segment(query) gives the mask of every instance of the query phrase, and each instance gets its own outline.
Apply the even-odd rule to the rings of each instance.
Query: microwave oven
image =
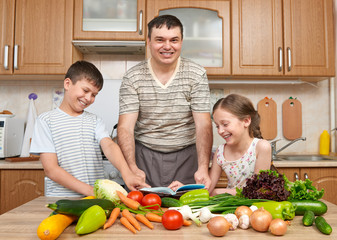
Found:
[[[6,116],[2,115],[0,115],[0,159],[6,158],[9,157],[19,156],[21,153],[22,144],[24,132],[24,120],[22,119],[16,118],[15,116],[11,115]]]

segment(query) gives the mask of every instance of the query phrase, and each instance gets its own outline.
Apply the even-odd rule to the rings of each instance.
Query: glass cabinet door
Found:
[[[177,8],[175,9],[163,10],[159,12],[159,15],[163,15],[167,14],[174,15],[182,22],[184,28],[182,49],[181,56],[192,59],[197,63],[205,67],[222,67],[223,63],[222,54],[222,19],[218,17],[217,11],[215,11],[197,8]]]
[[[166,1],[148,0],[147,5],[147,23],[155,16],[169,14],[178,17],[182,23],[184,28],[182,49],[181,56],[188,58],[205,67],[208,75],[231,75],[230,64],[230,1],[214,1],[210,0],[206,1]],[[146,52],[149,56],[149,51]]]
[[[143,24],[145,17],[145,0],[75,0],[74,31],[74,39],[82,39],[89,40],[87,39],[108,40],[144,40],[144,24]]]

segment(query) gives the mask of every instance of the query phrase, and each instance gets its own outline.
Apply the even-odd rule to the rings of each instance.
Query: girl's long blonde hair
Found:
[[[213,107],[213,113],[214,115],[214,111],[218,109],[222,109],[227,111],[239,118],[237,119],[243,120],[248,117],[250,116],[251,120],[251,123],[249,127],[249,133],[250,137],[262,138],[262,135],[260,129],[260,116],[249,99],[241,95],[235,94],[231,94],[227,96],[227,97],[219,99]]]

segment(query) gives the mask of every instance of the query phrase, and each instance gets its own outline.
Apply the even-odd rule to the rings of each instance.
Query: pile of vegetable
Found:
[[[318,200],[322,198],[324,194],[324,189],[318,190],[312,185],[312,181],[310,179],[302,180],[297,180],[294,182],[290,182],[285,175],[279,173],[275,171],[269,170],[261,170],[259,174],[255,174],[250,178],[246,182],[246,186],[241,189],[237,188],[237,196],[253,199],[267,199],[276,201],[297,200]]]
[[[246,229],[250,227],[259,232],[269,231],[275,235],[284,235],[291,220],[297,215],[304,215],[303,224],[308,227],[314,223],[322,233],[330,234],[332,230],[329,224],[321,217],[327,210],[326,204],[318,200],[323,196],[324,190],[317,191],[310,180],[290,182],[284,175],[269,171],[261,171],[248,180],[246,186],[242,189],[237,189],[237,196],[226,193],[214,196],[210,196],[207,189],[196,189],[185,193],[178,199],[167,197],[160,198],[157,194],[151,193],[144,195],[139,191],[126,192],[119,184],[107,179],[100,179],[95,182],[94,190],[95,196],[84,199],[76,200],[62,199],[46,206],[55,211],[47,218],[41,222],[37,232],[40,239],[55,239],[71,224],[77,221],[75,230],[78,235],[88,234],[99,229],[106,229],[110,227],[119,219],[120,223],[133,233],[139,233],[142,224],[151,229],[155,228],[152,222],[160,222],[167,230],[176,230],[184,226],[189,226],[194,223],[199,227],[207,223],[207,227],[210,233],[215,236],[224,236],[229,231],[233,231],[238,228]],[[162,207],[169,208],[165,212]]]
[[[53,203],[47,205],[47,207],[53,210],[52,214],[41,222],[37,230],[38,237],[41,239],[55,239],[71,224],[77,220],[75,231],[78,235],[88,234],[101,228],[106,229],[112,226],[119,216],[121,224],[134,233],[141,230],[140,222],[149,228],[153,229],[152,221],[162,222],[162,218],[163,212],[160,206],[162,201],[159,196],[155,194],[149,194],[143,197],[142,193],[137,190],[141,203],[126,196],[134,195],[134,193],[127,193],[124,188],[117,183],[113,181],[105,179],[100,179],[95,182],[94,190],[95,196],[85,198],[79,200],[61,199]]]

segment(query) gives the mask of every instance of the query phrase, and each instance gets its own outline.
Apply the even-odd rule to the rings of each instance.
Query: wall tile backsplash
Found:
[[[294,144],[281,153],[288,154],[297,153],[318,154],[319,150],[319,136],[323,130],[329,130],[330,126],[329,85],[329,80],[322,80],[315,86],[311,84],[290,85],[238,84],[225,84],[222,88],[211,89],[211,107],[220,98],[232,93],[242,94],[251,99],[256,109],[258,102],[266,96],[273,99],[277,104],[277,124],[278,134],[276,139],[282,139],[277,143],[278,149],[290,141],[283,139],[282,133],[282,103],[291,96],[301,101],[302,105],[302,134],[308,139],[304,142],[300,141]],[[29,102],[28,95],[33,92],[39,96],[35,101],[35,105],[38,114],[52,109],[54,104],[55,90],[63,89],[63,81],[0,81],[0,111],[6,109],[11,111],[19,117],[26,119],[27,115]],[[101,71],[105,79],[121,79],[125,71],[145,58],[136,54],[135,56],[107,55],[86,55],[85,59],[95,64]],[[214,141],[213,145],[216,146],[223,143],[223,139],[218,135],[215,126],[213,129],[214,137]]]

